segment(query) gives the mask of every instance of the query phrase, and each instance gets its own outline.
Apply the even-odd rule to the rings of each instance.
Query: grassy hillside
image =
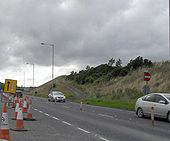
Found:
[[[79,101],[79,100],[83,98],[83,101],[88,104],[100,105],[104,106],[120,108],[132,110],[134,109],[135,100],[139,97],[143,95],[143,89],[142,89],[145,84],[143,80],[143,76],[144,68],[139,68],[136,70],[132,70],[125,76],[120,76],[110,79],[112,80],[106,81],[101,79],[96,83],[97,82],[83,84],[79,84],[75,81],[73,81],[65,80],[66,76],[62,76],[55,79],[54,82],[56,87],[54,89],[59,90],[65,93],[68,99],[75,100]],[[170,92],[170,63],[168,62],[162,62],[160,63],[154,63],[154,65],[150,68],[150,72],[152,75],[152,77],[148,84],[150,86],[151,92]],[[37,91],[36,95],[46,97],[52,85],[51,81],[37,88],[33,93]],[[83,95],[81,98],[80,94]]]

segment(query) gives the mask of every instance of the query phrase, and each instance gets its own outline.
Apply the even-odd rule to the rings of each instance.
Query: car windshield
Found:
[[[170,94],[164,94],[165,97],[169,100],[170,100]]]
[[[53,92],[53,95],[63,95],[63,93],[59,92]]]

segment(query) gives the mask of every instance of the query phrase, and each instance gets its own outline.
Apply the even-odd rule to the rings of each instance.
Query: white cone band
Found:
[[[2,113],[1,127],[1,129],[9,129],[8,116],[8,114],[6,113]]]
[[[23,120],[23,117],[22,108],[19,108],[17,116],[17,120]]]
[[[29,114],[31,110],[31,105],[29,105],[28,112]]]
[[[18,112],[19,107],[19,103],[16,103],[15,112]]]
[[[23,108],[27,108],[27,101],[26,102],[24,99]]]

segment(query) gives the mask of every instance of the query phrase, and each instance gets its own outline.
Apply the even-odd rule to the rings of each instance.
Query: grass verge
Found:
[[[106,107],[115,108],[127,110],[134,111],[135,109],[135,104],[136,100],[109,100],[111,101],[107,100],[93,99],[86,99],[85,98],[84,103],[91,105],[101,106]]]

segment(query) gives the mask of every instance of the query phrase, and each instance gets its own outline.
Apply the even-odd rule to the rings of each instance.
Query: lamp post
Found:
[[[53,91],[53,86],[54,72],[54,44],[44,43],[42,41],[41,45],[45,46],[49,46],[52,47],[52,89]]]
[[[27,63],[25,64],[29,64],[33,66],[33,88],[34,86],[34,64]]]

